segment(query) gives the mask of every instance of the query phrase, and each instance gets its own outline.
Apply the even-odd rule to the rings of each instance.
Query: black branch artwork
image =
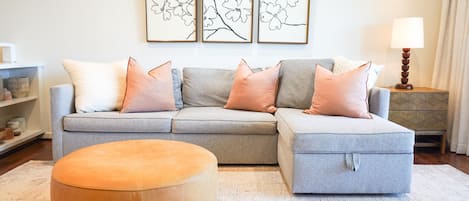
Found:
[[[306,23],[291,23],[287,22],[289,15],[289,8],[295,8],[298,6],[299,0],[260,0],[260,12],[259,14],[260,22],[269,24],[268,26],[270,31],[277,31],[281,30],[285,26],[306,26]]]
[[[186,27],[194,27],[196,17],[194,12],[195,0],[152,0],[152,4],[151,9],[154,15],[161,15],[163,20],[166,21],[181,20]],[[195,33],[195,29],[192,29],[190,33],[187,35],[186,39],[191,38]]]
[[[218,7],[217,2],[218,0],[213,0],[213,5],[204,5],[203,12],[203,24],[204,38],[209,39],[217,33],[222,30],[227,31],[233,34],[237,38],[246,41],[248,40],[246,36],[242,36],[239,30],[235,30],[235,26],[232,26],[231,23],[243,24],[247,24],[251,16],[252,0],[223,0],[223,3],[221,4],[222,8]]]

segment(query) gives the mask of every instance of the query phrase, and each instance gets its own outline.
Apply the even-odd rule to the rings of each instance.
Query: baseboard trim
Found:
[[[49,132],[45,132],[42,136],[41,139],[52,139],[52,132],[48,131]]]

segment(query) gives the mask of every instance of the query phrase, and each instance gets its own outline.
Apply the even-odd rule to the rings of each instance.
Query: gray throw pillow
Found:
[[[234,77],[235,71],[233,70],[217,69],[195,68],[183,68],[183,87],[182,92],[184,107],[216,107],[214,106],[222,107],[226,104],[232,85]]]
[[[171,71],[172,75],[173,85],[173,95],[175,100],[175,104],[177,109],[182,109],[183,107],[183,103],[181,89],[182,91],[182,85],[180,71],[177,69],[173,68]]]
[[[231,89],[236,71],[237,70],[231,69],[219,69],[197,68],[183,68],[183,83],[182,92],[184,107],[223,107],[226,103],[228,99]],[[255,68],[251,70],[254,72],[259,72],[263,70],[260,68]]]
[[[281,60],[281,66],[279,76],[279,88],[276,103],[276,107],[290,108],[305,109],[310,108],[311,104],[311,100],[314,92],[314,80],[315,76],[316,64],[319,64],[329,70],[333,70],[332,69],[334,63],[333,59],[293,59],[289,60]]]

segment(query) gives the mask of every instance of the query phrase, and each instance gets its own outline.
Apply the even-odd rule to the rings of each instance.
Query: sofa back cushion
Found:
[[[318,64],[331,71],[334,64],[333,59],[292,59],[290,60],[281,60],[281,66],[279,76],[280,76],[279,83],[279,89],[276,102],[276,106],[279,108],[289,108],[306,109],[310,107],[312,98],[314,91],[314,82],[316,66]]]
[[[183,97],[184,107],[216,107],[214,106],[223,107],[226,103],[231,89],[234,76],[235,72],[234,70],[216,69],[196,68],[183,68],[183,88],[182,93]]]

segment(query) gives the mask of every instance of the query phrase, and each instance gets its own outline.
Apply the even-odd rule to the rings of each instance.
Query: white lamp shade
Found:
[[[394,19],[393,24],[392,33],[391,48],[423,48],[424,46],[423,18],[417,17],[409,17],[403,18]]]

